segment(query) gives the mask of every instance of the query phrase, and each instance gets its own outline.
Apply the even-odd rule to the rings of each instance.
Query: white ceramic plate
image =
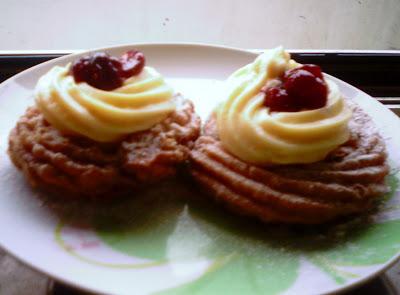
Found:
[[[355,101],[372,116],[387,142],[393,173],[388,179],[393,191],[376,214],[372,215],[370,225],[358,219],[342,225],[302,231],[271,226],[262,226],[257,223],[234,217],[212,206],[206,207],[182,201],[182,195],[195,193],[189,188],[178,188],[172,193],[167,188],[158,188],[152,193],[122,206],[130,209],[123,212],[130,222],[123,228],[114,226],[109,219],[102,217],[87,227],[78,227],[60,219],[38,200],[20,173],[11,163],[7,155],[7,137],[18,118],[33,101],[32,92],[37,79],[54,65],[63,65],[77,58],[79,54],[64,57],[42,64],[21,73],[0,85],[0,245],[23,262],[57,279],[80,288],[101,293],[124,294],[305,294],[337,292],[366,281],[389,266],[398,258],[400,250],[400,203],[396,170],[400,165],[400,120],[382,105],[364,93],[340,80],[331,77],[340,87],[345,96]],[[143,44],[102,49],[116,56],[134,47],[145,53],[148,64],[158,69],[176,89],[193,100],[200,115],[205,118],[217,101],[220,82],[236,69],[253,60],[256,54],[247,51],[215,46],[180,44],[182,45]],[[161,199],[165,202],[155,202],[143,209],[143,199]]]

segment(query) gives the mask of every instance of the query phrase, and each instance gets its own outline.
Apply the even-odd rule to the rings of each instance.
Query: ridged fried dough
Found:
[[[386,161],[385,145],[369,116],[364,113],[359,107],[352,105],[353,111],[353,117],[349,124],[351,132],[351,138],[344,144],[329,154],[325,160],[311,164],[293,165],[276,165],[272,164],[261,167],[243,162],[225,150],[218,137],[215,117],[211,117],[207,122],[204,129],[204,134],[197,140],[194,148],[191,153],[191,173],[196,181],[212,196],[227,207],[240,214],[256,217],[265,222],[314,224],[326,222],[335,218],[364,211],[372,207],[375,199],[387,191],[384,180],[389,171]]]
[[[130,193],[140,187],[174,176],[179,166],[188,159],[190,150],[200,131],[200,118],[195,114],[193,105],[190,101],[177,96],[177,108],[167,119],[148,130],[131,134],[118,143],[100,143],[80,136],[63,134],[48,123],[38,109],[34,107],[28,108],[26,112],[19,120],[9,137],[9,154],[14,164],[20,168],[33,186],[70,198],[105,198]]]

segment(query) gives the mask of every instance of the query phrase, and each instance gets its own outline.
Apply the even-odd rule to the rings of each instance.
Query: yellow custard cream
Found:
[[[347,106],[336,84],[332,81],[325,79],[328,87],[328,96],[327,103],[323,108],[293,112],[269,112],[268,108],[263,105],[264,94],[260,93],[261,88],[270,81],[279,77],[287,70],[299,66],[296,62],[290,59],[290,54],[280,47],[266,51],[256,58],[254,62],[239,69],[230,76],[226,83],[226,96],[216,112],[219,135],[223,145],[229,152],[246,162],[259,165],[278,164],[311,163],[324,159],[326,155],[340,145],[346,142],[349,138],[348,122],[351,117],[351,111]]]
[[[80,134],[100,142],[110,142],[115,141],[130,133],[148,129],[165,119],[175,108],[175,103],[173,97],[173,89],[166,84],[163,78],[157,71],[150,67],[145,67],[139,75],[133,76],[126,80],[122,86],[111,91],[106,91],[95,88],[84,82],[75,84],[74,78],[69,73],[69,65],[65,67],[55,66],[49,72],[40,78],[35,90],[35,99],[38,107],[49,122],[58,129],[70,133]]]

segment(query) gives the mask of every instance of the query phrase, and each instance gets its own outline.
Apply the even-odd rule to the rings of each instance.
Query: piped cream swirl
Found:
[[[348,122],[351,116],[351,111],[347,106],[336,84],[332,81],[326,79],[328,90],[328,99],[325,107],[318,109],[295,112],[269,112],[268,108],[263,105],[264,96],[260,91],[266,83],[281,76],[284,71],[298,66],[282,48],[268,50],[256,58],[254,62],[234,72],[228,79],[226,83],[226,96],[216,112],[219,136],[224,147],[234,155],[246,162],[262,165],[274,163],[280,164],[307,163],[315,162],[324,159],[328,153],[349,139]]]
[[[39,79],[35,91],[35,98],[36,104],[47,120],[58,129],[68,133],[79,134],[100,142],[110,142],[115,141],[130,133],[146,130],[165,119],[175,108],[175,103],[173,97],[173,90],[156,70],[150,67],[145,67],[140,74],[127,79],[121,87],[111,91],[106,91],[95,88],[84,82],[76,84],[70,73],[69,75],[69,65],[65,67],[56,66]]]

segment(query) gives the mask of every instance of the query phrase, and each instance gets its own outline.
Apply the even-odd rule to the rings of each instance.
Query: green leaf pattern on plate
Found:
[[[365,266],[384,263],[400,251],[400,215],[395,219],[376,222],[369,217],[361,217],[336,225],[309,228],[301,227],[266,226],[253,221],[236,217],[209,205],[181,201],[158,204],[150,210],[139,210],[131,224],[122,228],[109,228],[102,223],[97,226],[97,233],[102,240],[114,249],[129,255],[159,261],[186,261],[204,259],[210,260],[211,265],[203,275],[196,279],[179,287],[163,291],[159,294],[278,294],[290,288],[297,278],[300,271],[300,259],[304,257],[319,268],[339,284],[358,276],[342,268],[348,266]],[[391,175],[388,179],[392,191],[387,194],[386,201],[393,197],[399,185],[398,176]],[[380,211],[391,210],[390,205],[383,204]]]
[[[211,207],[198,207],[179,202],[174,203],[168,202],[164,206],[156,208],[142,216],[136,216],[135,220],[132,225],[118,230],[99,226],[97,233],[104,241],[114,249],[132,256],[165,261],[185,261],[202,259],[206,258],[211,262],[211,266],[199,279],[172,290],[166,291],[176,294],[219,294],[223,291],[232,294],[265,294],[265,289],[271,294],[276,294],[292,285],[298,275],[299,261],[299,256],[293,253],[283,246],[268,240],[268,232],[262,231],[260,226],[252,227],[250,222],[241,223],[236,217],[224,214]]]

